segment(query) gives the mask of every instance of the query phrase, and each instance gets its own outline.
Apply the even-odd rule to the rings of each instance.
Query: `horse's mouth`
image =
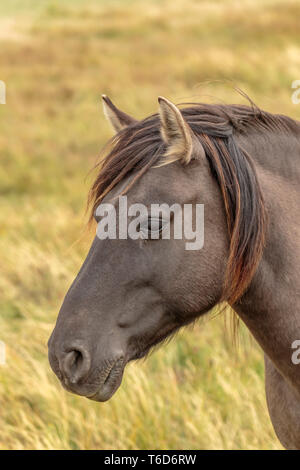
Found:
[[[114,363],[107,371],[106,377],[102,378],[101,384],[98,389],[97,392],[90,396],[86,396],[91,400],[97,401],[99,402],[103,402],[108,400],[112,397],[119,387],[122,381],[123,374],[125,365],[123,357]]]

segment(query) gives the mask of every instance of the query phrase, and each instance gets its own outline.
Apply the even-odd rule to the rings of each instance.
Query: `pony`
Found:
[[[300,366],[293,359],[295,341],[300,339],[300,123],[288,117],[269,113],[255,106],[186,103],[177,106],[164,97],[159,97],[159,112],[138,121],[117,108],[107,96],[103,95],[104,112],[116,133],[107,145],[88,198],[91,220],[101,223],[99,208],[108,203],[120,214],[120,196],[125,194],[130,205],[138,203],[148,207],[153,204],[204,205],[204,244],[200,250],[185,250],[186,237],[163,239],[164,219],[159,217],[158,228],[153,234],[153,220],[148,216],[139,223],[140,237],[95,238],[80,270],[65,297],[49,342],[49,360],[53,370],[67,390],[97,401],[107,401],[120,386],[127,362],[144,357],[153,347],[172,335],[181,327],[195,321],[218,305],[229,304],[246,326],[264,351],[267,406],[275,431],[283,446],[289,449],[300,449]],[[174,217],[170,215],[169,226],[174,229]]]

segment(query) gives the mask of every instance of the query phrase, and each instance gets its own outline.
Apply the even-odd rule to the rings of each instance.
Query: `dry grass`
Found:
[[[85,177],[110,132],[100,112],[100,93],[111,95],[121,107],[139,118],[157,110],[156,96],[164,95],[176,101],[191,100],[241,102],[228,80],[232,80],[243,89],[261,106],[269,110],[299,117],[299,108],[291,103],[291,82],[299,77],[299,2],[279,0],[213,1],[175,0],[119,1],[65,0],[55,1],[11,0],[0,5],[0,78],[7,84],[7,104],[0,106],[1,131],[0,138],[0,242],[1,264],[0,293],[0,337],[7,345],[7,365],[0,368],[0,449],[136,449],[218,449],[275,449],[280,447],[270,424],[265,404],[262,354],[256,345],[248,345],[235,352],[219,318],[183,332],[169,345],[156,352],[146,361],[129,366],[121,388],[109,403],[98,404],[70,395],[63,391],[48,365],[46,343],[63,297],[87,252],[88,241],[71,247],[82,229],[85,200],[90,181]],[[248,343],[243,329],[241,335]]]

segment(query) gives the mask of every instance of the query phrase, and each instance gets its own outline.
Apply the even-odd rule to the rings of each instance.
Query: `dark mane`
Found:
[[[251,281],[261,257],[264,244],[266,221],[264,203],[251,157],[236,144],[235,135],[255,131],[262,132],[282,132],[286,134],[299,130],[299,124],[286,116],[274,115],[261,110],[255,106],[193,104],[187,102],[181,112],[194,133],[203,145],[213,175],[219,183],[224,203],[230,240],[230,249],[224,284],[223,300],[228,301],[231,305],[239,299]],[[91,219],[97,206],[104,196],[117,184],[131,173],[136,174],[129,187],[151,167],[160,164],[166,149],[160,134],[160,121],[157,113],[126,128],[117,134],[108,144],[104,158],[99,163],[99,171],[89,193],[88,204],[91,209]]]

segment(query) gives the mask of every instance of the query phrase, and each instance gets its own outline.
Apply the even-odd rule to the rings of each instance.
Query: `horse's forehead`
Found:
[[[174,163],[161,167],[150,167],[130,188],[130,186],[137,174],[134,173],[126,177],[121,181],[103,198],[102,203],[109,203],[117,205],[118,201],[118,196],[125,194],[132,203],[137,202],[144,203],[146,204],[154,200],[167,199],[174,197],[182,192],[182,181],[180,173],[176,163]],[[127,192],[127,187],[129,188]]]
[[[130,183],[134,176],[135,175],[131,175],[127,177],[126,177],[122,180],[110,191],[105,196],[102,200],[101,203],[112,203],[112,204],[117,200],[118,196],[122,194],[126,189],[126,188]]]

